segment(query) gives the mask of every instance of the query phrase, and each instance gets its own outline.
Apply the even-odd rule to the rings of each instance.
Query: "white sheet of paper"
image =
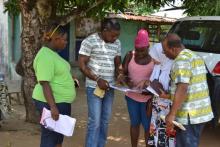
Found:
[[[146,89],[150,92],[156,96],[160,97],[159,96],[159,94],[150,86],[149,85]]]
[[[76,120],[76,119],[69,116],[60,114],[59,117],[60,118],[56,121],[52,119],[51,115],[51,111],[45,108],[43,108],[43,112],[41,117],[40,124],[42,124],[44,127],[56,132],[60,133],[66,136],[72,136],[74,131]]]
[[[119,86],[114,85],[110,84],[110,87],[116,90],[118,90],[124,92],[131,92],[142,93],[142,91],[137,89],[131,89],[127,87]]]
[[[175,121],[171,122],[176,126],[180,128],[181,130],[185,131],[187,129],[180,123]],[[161,115],[160,117],[165,123],[165,116]]]

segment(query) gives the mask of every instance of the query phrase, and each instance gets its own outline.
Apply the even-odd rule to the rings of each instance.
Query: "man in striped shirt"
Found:
[[[114,84],[115,78],[118,74],[119,68],[121,61],[121,47],[120,42],[118,39],[120,32],[120,26],[118,22],[114,19],[105,19],[101,25],[101,32],[93,34],[89,36],[82,42],[81,47],[79,53],[80,54],[79,59],[80,70],[83,72],[86,77],[86,83],[88,110],[88,122],[86,138],[86,143],[85,147],[104,147],[106,142],[108,125],[109,120],[111,115],[114,92],[109,86],[109,84]],[[102,90],[96,90],[102,93],[104,92],[104,95],[100,96],[94,95],[95,87],[98,87]]]
[[[206,72],[205,64],[202,58],[192,51],[187,49],[182,45],[181,40],[176,34],[168,34],[162,42],[164,52],[167,57],[174,60],[173,66],[171,70],[171,89],[170,91],[173,102],[171,109],[169,113],[166,117],[166,123],[168,131],[173,129],[172,121],[175,120],[185,126],[186,131],[177,130],[176,147],[198,147],[199,143],[199,139],[203,128],[205,123],[211,120],[213,116],[210,99],[207,82],[206,76],[207,70]]]

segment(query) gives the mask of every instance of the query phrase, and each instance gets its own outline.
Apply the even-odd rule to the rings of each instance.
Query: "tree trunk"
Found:
[[[36,7],[35,7],[30,10],[26,4],[24,0],[21,4],[22,25],[23,28],[21,37],[22,59],[22,66],[24,73],[23,79],[22,86],[24,101],[26,112],[26,121],[34,123],[39,122],[39,116],[37,112],[36,114],[36,110],[32,100],[32,94],[34,87],[36,83],[36,79],[33,68],[33,61],[37,53],[41,46],[41,40],[43,33],[43,25],[40,20],[40,16],[38,14]]]

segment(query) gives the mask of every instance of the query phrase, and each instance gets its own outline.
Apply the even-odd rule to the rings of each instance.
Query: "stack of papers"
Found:
[[[40,124],[41,124],[46,128],[53,131],[57,132],[66,136],[72,136],[73,134],[74,129],[75,127],[76,119],[69,116],[60,114],[59,117],[60,118],[56,121],[52,119],[51,115],[51,111],[45,108],[43,108],[43,112],[41,117]]]

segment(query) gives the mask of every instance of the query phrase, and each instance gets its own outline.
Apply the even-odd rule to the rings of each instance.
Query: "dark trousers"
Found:
[[[203,123],[199,124],[192,124],[184,125],[184,126],[186,129],[186,131],[180,130],[177,131],[176,138],[176,147],[197,147],[199,146],[199,142],[201,134],[205,124]]]
[[[40,147],[54,147],[58,144],[62,144],[64,136],[61,134],[50,130],[45,128],[41,124],[41,142]],[[71,104],[67,103],[57,103],[56,105],[58,109],[60,114],[66,115],[70,116],[71,114]],[[44,102],[38,101],[34,99],[34,102],[37,109],[40,113],[41,114],[44,107],[50,110],[50,108],[48,104]]]

